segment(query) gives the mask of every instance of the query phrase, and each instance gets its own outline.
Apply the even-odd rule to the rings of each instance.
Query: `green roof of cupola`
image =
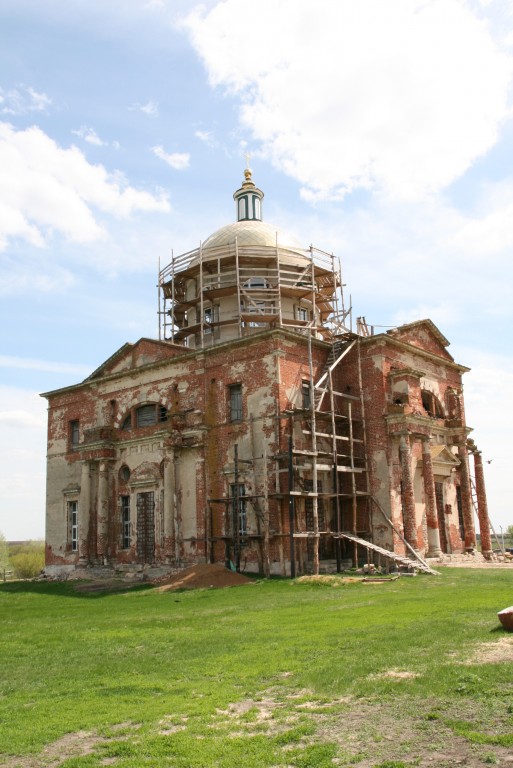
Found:
[[[262,221],[262,208],[261,204],[264,194],[255,184],[252,179],[252,172],[248,165],[244,171],[244,180],[241,187],[235,192],[233,196],[236,203],[236,209],[237,221]]]

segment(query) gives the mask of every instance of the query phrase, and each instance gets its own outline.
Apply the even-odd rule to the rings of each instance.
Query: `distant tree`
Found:
[[[44,541],[29,541],[17,546],[14,552],[11,552],[10,561],[11,566],[14,571],[15,578],[26,579],[33,578],[39,575],[44,566]]]
[[[9,568],[9,559],[8,546],[4,534],[0,531],[0,578],[3,579],[4,575],[4,571]]]
[[[513,540],[513,525],[509,525],[506,529],[506,534],[512,542]]]

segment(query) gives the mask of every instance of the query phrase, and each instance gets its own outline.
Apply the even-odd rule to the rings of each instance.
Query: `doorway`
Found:
[[[443,553],[448,553],[448,547],[445,516],[444,495],[443,482],[435,481],[435,493],[437,513],[439,527],[440,545]]]
[[[143,492],[137,494],[137,555],[139,560],[144,563],[150,563],[154,562],[155,556],[155,511],[154,492]]]

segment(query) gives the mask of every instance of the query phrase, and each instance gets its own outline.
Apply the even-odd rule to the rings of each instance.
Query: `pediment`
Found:
[[[184,349],[168,342],[143,338],[135,343],[126,343],[92,373],[86,380],[87,381],[118,373],[132,370],[167,359],[169,359],[179,354],[183,353]]]
[[[154,484],[159,482],[161,478],[160,465],[155,462],[144,462],[131,472],[129,486],[150,484]]]
[[[445,445],[435,445],[430,448],[432,466],[434,475],[449,476],[453,470],[460,466],[460,459]],[[419,466],[423,465],[423,461],[419,461]]]
[[[432,321],[428,319],[424,319],[415,322],[400,326],[386,333],[399,341],[406,343],[425,351],[439,356],[453,362],[453,358],[446,349],[449,344],[449,342]]]
[[[438,446],[431,446],[431,454],[433,465],[434,463],[443,464],[448,464],[454,467],[459,466],[460,462],[459,458],[445,445]]]

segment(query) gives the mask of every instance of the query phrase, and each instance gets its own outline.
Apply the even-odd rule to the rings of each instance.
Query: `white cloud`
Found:
[[[217,146],[217,143],[215,139],[212,131],[197,130],[194,135],[201,141],[211,147]]]
[[[93,128],[85,126],[81,126],[81,128],[77,130],[73,130],[72,133],[83,139],[85,141],[95,146],[107,146],[108,143],[101,139]]]
[[[32,112],[45,112],[53,102],[45,93],[39,93],[30,86],[21,84],[13,88],[5,90],[0,87],[0,113],[13,116],[22,115]]]
[[[138,111],[142,112],[148,116],[155,117],[159,116],[159,111],[158,104],[151,100],[144,104],[137,102],[131,105],[129,108],[130,111]]]
[[[391,4],[378,0],[318,0],[315,4],[286,0],[263,0],[249,19],[247,3],[226,0],[207,13],[204,8],[195,9],[183,23],[206,66],[212,86],[222,86],[241,100],[240,121],[276,165],[301,183],[306,200],[336,199],[357,188],[383,191],[395,198],[412,200],[447,186],[495,144],[501,124],[512,114],[507,99],[513,71],[513,57],[500,51],[487,23],[469,5],[457,0],[396,0]]]
[[[162,146],[152,146],[152,152],[158,157],[168,164],[168,165],[176,170],[182,170],[188,167],[190,163],[190,155],[187,153],[167,153]]]
[[[510,501],[510,437],[513,426],[513,419],[510,400],[513,389],[513,365],[511,356],[489,353],[469,348],[462,353],[473,370],[464,376],[466,420],[474,430],[471,435],[483,455],[489,512],[493,524],[505,527],[513,522],[513,517]]]
[[[422,204],[393,202],[383,196],[365,196],[361,207],[333,205],[315,209],[307,216],[295,219],[286,211],[270,214],[268,205],[266,216],[294,232],[305,245],[312,243],[319,248],[341,257],[347,304],[352,293],[353,316],[365,315],[369,324],[395,325],[429,316],[451,340],[465,338],[469,332],[469,318],[472,318],[474,338],[477,333],[485,341],[488,324],[493,324],[493,333],[499,333],[513,322],[513,304],[511,300],[511,261],[513,205],[513,187],[501,182],[497,185],[487,185],[483,195],[488,201],[485,209],[481,205],[472,213],[459,211],[443,196],[426,198]]]
[[[16,295],[29,295],[31,292],[40,296],[51,293],[63,293],[69,290],[76,282],[76,278],[68,268],[60,267],[54,263],[48,262],[42,265],[39,258],[30,258],[27,248],[22,263],[15,255],[4,253],[0,262],[0,296],[5,297]]]
[[[0,164],[2,171],[0,178],[0,249],[5,248],[10,238],[19,238],[37,246],[43,246],[55,231],[70,241],[82,243],[96,240],[105,236],[104,228],[97,218],[97,211],[125,219],[137,212],[167,212],[171,209],[166,195],[161,191],[156,195],[130,187],[119,174],[109,173],[103,166],[90,164],[80,150],[73,146],[66,149],[60,147],[37,126],[18,131],[7,123],[0,123]]]
[[[47,403],[33,391],[14,387],[0,386],[0,421],[3,439],[0,448],[0,529],[8,539],[14,540],[41,537],[44,533],[45,488],[46,420]]]

